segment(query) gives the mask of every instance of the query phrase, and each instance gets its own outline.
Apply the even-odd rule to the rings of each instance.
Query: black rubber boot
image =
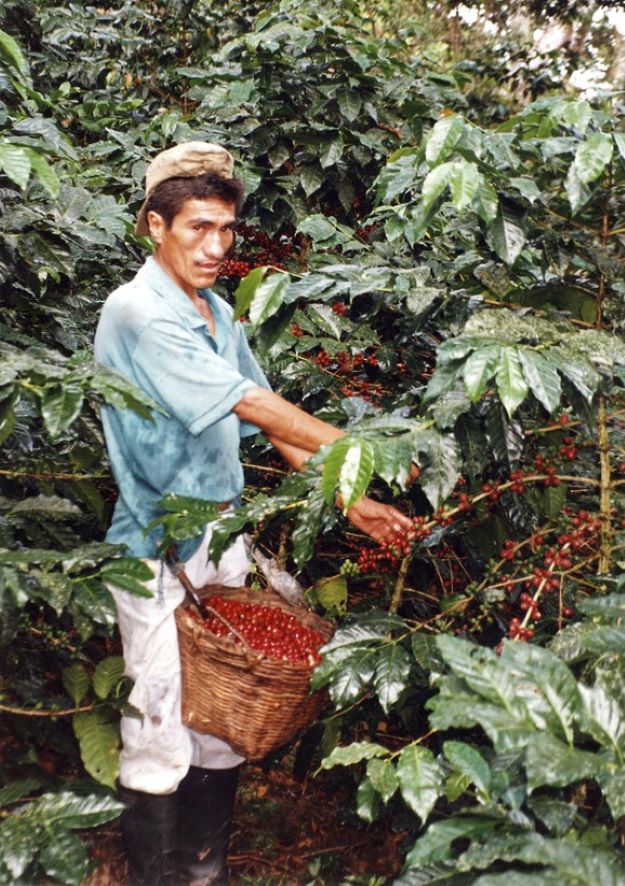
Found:
[[[189,882],[198,886],[224,886],[229,883],[227,853],[231,830],[234,804],[240,767],[225,769],[204,769],[192,766],[178,788],[178,853],[179,869]]]
[[[165,795],[155,795],[132,790],[121,786],[119,790],[119,799],[128,806],[121,816],[122,841],[129,865],[130,883],[134,886],[161,886],[175,882],[175,847],[178,799],[176,793]]]

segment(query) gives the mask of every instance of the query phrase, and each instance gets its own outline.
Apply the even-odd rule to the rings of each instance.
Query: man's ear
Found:
[[[152,210],[150,210],[147,214],[146,220],[149,228],[151,238],[156,245],[160,245],[162,241],[164,231],[166,226],[163,217],[158,213]]]

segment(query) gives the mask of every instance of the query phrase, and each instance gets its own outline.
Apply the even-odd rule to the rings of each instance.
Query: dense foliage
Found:
[[[135,270],[147,246],[131,233],[146,164],[161,147],[191,138],[225,141],[237,156],[250,197],[222,282],[279,392],[346,430],[346,436],[317,455],[305,473],[289,476],[261,439],[244,452],[248,481],[243,507],[221,521],[211,554],[216,557],[233,533],[249,530],[309,585],[309,601],[338,622],[314,683],[328,688],[333,710],[298,747],[297,766],[353,766],[357,811],[366,822],[385,816],[406,834],[403,883],[557,883],[621,883],[625,721],[620,553],[625,542],[623,408],[623,212],[625,136],[618,95],[597,103],[556,93],[511,110],[490,104],[489,82],[460,63],[442,73],[395,38],[380,37],[349,1],[325,10],[311,3],[162,4],[115,2],[104,8],[11,0],[0,11],[0,568],[2,675],[0,883],[27,883],[42,875],[79,884],[90,865],[74,829],[102,823],[121,811],[112,793],[117,772],[118,718],[128,696],[107,582],[139,594],[146,567],[102,541],[115,497],[96,412],[104,401],[148,415],[155,405],[120,377],[93,364],[89,351],[100,302]],[[332,503],[340,491],[346,508],[367,489],[413,515],[415,528],[381,549],[352,531]],[[174,539],[196,534],[208,514],[205,503],[171,497],[163,502],[163,527]],[[408,482],[412,462],[421,469],[416,482]]]

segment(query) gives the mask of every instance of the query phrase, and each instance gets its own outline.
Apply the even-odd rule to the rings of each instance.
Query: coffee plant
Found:
[[[112,2],[104,8],[10,0],[0,10],[0,632],[3,665],[0,692],[0,883],[29,883],[46,878],[79,884],[91,870],[87,852],[72,830],[102,824],[122,811],[114,797],[120,712],[131,713],[108,583],[140,594],[147,567],[102,540],[117,493],[103,446],[97,411],[104,402],[148,416],[158,405],[89,356],[98,310],[107,293],[136,270],[149,244],[132,234],[146,164],[159,149],[190,138],[227,142],[246,182],[248,203],[220,283],[278,392],[345,430],[345,436],[316,454],[300,474],[289,474],[261,438],[246,442],[243,454],[248,482],[240,508],[220,517],[209,555],[216,559],[235,534],[247,531],[308,587],[309,603],[337,621],[312,684],[329,692],[330,708],[295,751],[297,770],[350,766],[357,786],[353,807],[366,823],[383,818],[405,834],[399,883],[557,883],[622,883],[625,700],[622,691],[622,551],[625,544],[625,359],[623,298],[625,143],[620,95],[594,101],[553,93],[519,107],[518,94],[495,109],[465,63],[439,71],[427,53],[416,55],[400,36],[381,36],[350,0],[325,8],[307,2],[147,3]],[[412,528],[378,548],[348,526],[343,514],[366,490],[410,514]],[[168,496],[162,503],[163,544],[195,535],[215,513],[210,503]]]

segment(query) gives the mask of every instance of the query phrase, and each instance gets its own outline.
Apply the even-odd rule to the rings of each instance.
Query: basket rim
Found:
[[[265,663],[286,668],[292,672],[311,673],[314,669],[308,661],[291,662],[287,660],[273,658],[248,646],[244,647],[229,636],[218,636],[205,628],[191,613],[193,608],[191,603],[184,601],[174,610],[179,629],[183,632],[185,637],[196,645],[201,651],[213,654],[226,653],[237,658],[251,667],[256,667]],[[308,608],[300,610],[284,601],[276,595],[267,601],[258,599],[264,592],[252,591],[246,587],[238,588],[223,588],[223,589],[231,592],[229,596],[234,596],[238,593],[242,596],[249,596],[261,605],[267,605],[273,608],[281,608],[296,617],[299,621],[304,616],[317,622],[325,644],[329,641],[335,629],[334,624]],[[213,593],[202,595],[202,599],[208,596],[219,596],[222,586],[214,585],[205,587],[220,588]],[[203,587],[199,591],[200,595],[204,588]]]

